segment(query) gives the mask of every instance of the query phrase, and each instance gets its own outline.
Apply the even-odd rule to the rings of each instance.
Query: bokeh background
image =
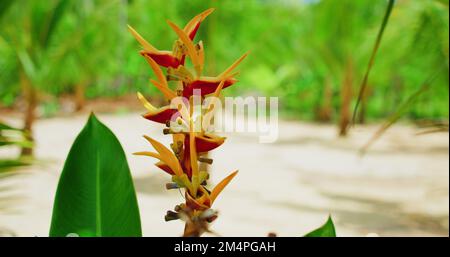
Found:
[[[225,96],[278,96],[280,106],[280,138],[275,144],[259,145],[256,134],[231,134],[225,146],[213,153],[212,182],[217,181],[232,169],[241,169],[239,176],[227,190],[218,206],[221,216],[214,227],[220,234],[232,236],[246,235],[263,236],[272,231],[282,236],[301,235],[323,222],[329,213],[334,216],[339,235],[448,235],[448,197],[449,35],[448,0],[397,0],[389,20],[354,125],[349,126],[356,99],[388,4],[386,0],[211,0],[194,1],[173,0],[0,0],[0,230],[7,235],[47,235],[54,193],[63,162],[74,139],[92,110],[116,133],[124,147],[135,178],[145,235],[154,236],[162,235],[175,236],[181,234],[182,224],[163,222],[164,212],[180,201],[178,193],[164,191],[166,177],[152,166],[152,160],[136,158],[131,153],[148,147],[139,136],[143,134],[160,135],[160,128],[140,118],[143,109],[134,94],[139,90],[155,103],[162,102],[162,95],[147,82],[152,73],[144,59],[138,54],[140,47],[127,30],[128,23],[159,49],[170,49],[176,36],[166,24],[167,18],[182,26],[196,14],[210,7],[217,9],[202,25],[198,37],[203,40],[206,50],[206,73],[217,75],[247,50],[252,53],[240,67],[239,83],[225,91]],[[364,156],[358,151],[389,121],[395,123],[372,146]]]

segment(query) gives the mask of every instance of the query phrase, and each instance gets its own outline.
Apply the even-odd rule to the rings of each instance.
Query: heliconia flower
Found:
[[[159,123],[165,124],[169,121],[176,118],[181,116],[181,115],[178,110],[178,109],[171,108],[170,106],[166,106],[159,108],[157,108],[150,104],[141,93],[138,92],[138,98],[144,105],[148,111],[147,113],[143,115],[143,117],[149,120]]]
[[[192,94],[194,90],[201,90],[201,95],[207,95],[213,93],[217,88],[222,81],[224,81],[223,89],[233,85],[237,80],[233,77],[238,73],[232,73],[235,68],[249,55],[247,53],[243,55],[221,74],[215,77],[210,77],[202,76],[190,82],[183,91],[183,95],[187,96]]]
[[[147,156],[157,159],[156,166],[171,176],[171,182],[166,184],[166,189],[184,189],[185,202],[168,211],[165,217],[166,221],[180,219],[186,222],[184,236],[199,236],[203,233],[209,231],[208,224],[217,218],[217,211],[210,209],[218,196],[236,175],[236,171],[227,176],[210,191],[207,188],[208,172],[200,168],[199,162],[212,165],[213,160],[204,155],[223,144],[226,138],[215,135],[209,132],[209,128],[203,128],[204,123],[208,126],[208,114],[216,108],[221,91],[237,82],[235,69],[247,57],[247,53],[242,56],[217,77],[209,77],[202,74],[206,57],[202,40],[195,44],[193,41],[202,22],[215,10],[211,8],[196,16],[182,29],[168,20],[169,25],[178,36],[171,51],[160,51],[150,44],[129,25],[129,30],[144,49],[141,53],[145,58],[153,71],[156,79],[151,79],[150,83],[158,89],[171,104],[158,108],[149,103],[140,92],[138,97],[148,111],[143,117],[149,120],[167,125],[163,130],[163,134],[172,134],[173,143],[170,145],[170,149],[148,136],[143,136],[152,145],[156,152],[143,151],[134,154],[138,155]],[[200,105],[204,104],[205,96],[213,94],[212,101],[208,102],[208,106],[199,112],[193,110],[197,107],[194,94],[200,94]],[[178,82],[178,90],[175,91],[169,87],[168,81]],[[193,66],[193,72],[185,65],[186,58],[190,59]],[[167,68],[164,73],[161,67]],[[181,95],[185,98],[177,98]]]
[[[206,194],[199,198],[194,198],[188,193],[190,192],[186,192],[185,195],[186,201],[186,205],[193,210],[202,211],[209,209],[211,207],[210,200]]]
[[[210,194],[211,202],[214,203],[214,202],[218,196],[223,190],[231,181],[236,175],[237,175],[238,171],[235,171],[226,177],[220,182],[215,187]]]
[[[180,65],[182,65],[181,59],[180,59],[175,56],[174,55],[172,51],[165,51],[159,50],[152,45],[148,42],[135,30],[129,25],[128,26],[129,30],[139,43],[143,46],[144,50],[142,52],[141,50],[141,55],[150,57],[154,60],[160,65],[164,67],[171,67],[176,68]]]
[[[193,42],[186,33],[186,32],[179,28],[177,25],[170,21],[166,21],[172,28],[179,37],[181,41],[184,45],[186,48],[187,53],[189,57],[190,57],[195,70],[197,73],[197,75],[200,75],[203,69],[204,64],[199,56],[199,51],[197,50],[202,50],[202,48],[198,49],[196,48],[194,43]]]
[[[164,171],[170,175],[175,175],[174,171],[170,168],[170,166],[165,163],[166,162],[160,161],[156,163],[155,162],[155,166],[156,166]]]
[[[168,106],[164,106],[166,107],[163,107],[154,112],[149,112],[142,116],[145,118],[145,119],[160,123],[165,124],[170,120],[178,115],[179,115],[179,113],[177,109],[172,109]]]
[[[177,96],[175,92],[169,88],[168,83],[166,77],[157,63],[150,57],[147,56],[145,57],[155,74],[157,78],[157,81],[153,80],[150,80],[151,83],[162,92],[167,100],[170,100]]]
[[[202,21],[203,22],[206,18],[206,17],[210,15],[215,10],[214,8],[210,8],[194,17],[184,28],[183,30],[189,37],[192,41],[194,39],[199,28]]]
[[[183,96],[188,98],[194,94],[194,90],[200,90],[201,95],[204,96],[213,93],[219,84],[222,78],[216,77],[202,77],[198,79],[191,82],[191,83],[187,84],[183,91]],[[225,79],[225,81],[224,88],[228,87],[232,85],[238,81],[235,78],[231,77]]]
[[[187,201],[187,205],[191,208],[197,210],[204,210],[212,207],[212,205],[217,198],[218,196],[223,190],[231,181],[236,175],[237,175],[238,171],[235,171],[229,175],[222,180],[222,181],[218,183],[210,193],[205,189],[202,186],[202,196],[198,198],[194,198],[187,192],[186,191],[185,197]]]
[[[217,77],[211,77],[201,76],[204,64],[203,49],[201,46],[199,50],[197,50],[194,44],[187,34],[182,30],[175,24],[169,21],[167,22],[177,34],[186,47],[188,55],[191,59],[197,74],[197,76],[187,81],[183,81],[187,84],[186,85],[183,91],[183,96],[188,98],[193,95],[193,90],[200,89],[201,95],[207,95],[213,93],[221,82],[225,81],[223,88],[229,87],[237,81],[233,76],[237,73],[232,73],[237,66],[247,57],[248,53],[244,54],[227,69]]]
[[[134,29],[130,26],[127,26],[129,30],[140,44],[145,48],[141,51],[141,55],[152,58],[155,62],[164,67],[169,67],[176,68],[179,66],[184,64],[185,54],[182,50],[180,51],[180,44],[175,44],[173,51],[165,51],[159,50],[147,41]],[[185,27],[183,31],[188,35],[191,40],[193,40],[200,26],[201,22],[210,14],[215,10],[211,8],[198,15],[191,20]]]
[[[162,144],[155,140],[147,136],[143,136],[154,148],[157,152],[158,153],[150,152],[138,152],[134,154],[136,155],[140,155],[153,157],[158,159],[170,167],[171,171],[176,175],[178,176],[182,176],[183,175],[183,171],[180,165],[176,156],[167,148]]]
[[[221,137],[211,134],[205,133],[202,135],[196,135],[195,138],[195,142],[196,148],[199,153],[208,152],[215,149],[216,148],[223,144],[226,138],[225,137]]]

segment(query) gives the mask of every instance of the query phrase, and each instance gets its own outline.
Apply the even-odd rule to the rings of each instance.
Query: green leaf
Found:
[[[363,99],[367,86],[368,81],[370,73],[374,64],[376,55],[380,47],[384,32],[389,22],[389,19],[391,15],[393,8],[394,8],[395,0],[389,0],[383,20],[377,36],[373,50],[364,76],[362,84],[361,84],[357,100],[355,107],[353,111],[352,123],[355,124],[356,114],[357,116],[358,108],[360,103]]]
[[[26,136],[26,132],[22,129],[16,128],[9,125],[0,121],[0,146],[13,145],[24,147],[31,147],[33,146],[32,142],[27,141],[25,137]],[[1,164],[0,167],[1,169]]]
[[[76,139],[69,153],[60,178],[56,194],[50,231],[50,236],[66,236],[70,234],[76,234],[80,236],[142,236],[141,225],[137,200],[129,168],[123,149],[114,134],[92,114],[84,128]]]
[[[336,237],[336,233],[335,228],[330,215],[327,221],[324,225],[313,231],[305,235],[305,237]]]
[[[68,4],[71,1],[64,0],[60,0],[52,9],[48,14],[46,22],[40,34],[40,42],[43,47],[47,47],[51,37],[53,36],[56,27],[61,20]]]
[[[21,49],[17,51],[17,55],[22,66],[24,70],[25,74],[29,80],[34,81],[36,78],[36,66],[27,51]]]
[[[20,167],[29,165],[31,164],[31,160],[21,159],[0,159],[0,174],[4,173],[4,172],[12,170],[12,169]]]
[[[5,123],[2,123],[0,120],[0,134],[2,130],[11,130],[20,131],[20,129],[12,127],[9,125]]]

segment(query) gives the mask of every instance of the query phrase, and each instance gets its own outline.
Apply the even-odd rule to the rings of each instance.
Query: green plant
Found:
[[[14,158],[12,159],[0,158],[0,213],[6,212],[15,206],[11,203],[18,197],[13,193],[11,193],[12,185],[6,181],[9,178],[18,175],[19,173],[14,171],[16,168],[29,165],[31,164],[31,160],[24,158]],[[33,147],[32,143],[26,140],[26,132],[21,129],[16,128],[6,124],[0,121],[0,147]],[[3,227],[1,227],[5,224],[0,224],[0,236],[7,235],[14,235],[14,233]]]
[[[305,237],[336,237],[336,233],[334,224],[332,220],[331,215],[327,220],[325,224],[318,228],[313,231],[312,231],[305,235]]]
[[[33,148],[33,143],[27,140],[28,136],[27,137],[27,132],[22,129],[16,128],[6,124],[0,121],[0,147],[11,146]],[[6,171],[10,169],[15,167],[24,166],[30,164],[30,160],[25,158],[13,159],[8,159],[0,158],[0,172]]]
[[[395,2],[395,0],[389,0],[389,2],[387,6],[385,15],[382,22],[380,29],[378,33],[372,53],[363,79],[359,92],[356,104],[354,108],[352,120],[354,124],[356,119],[356,113],[357,115],[359,105],[364,99],[365,94],[370,73],[371,70],[374,64],[376,55],[379,49],[383,36],[385,30],[392,12]]]
[[[49,67],[51,63],[50,58],[51,39],[54,37],[56,29],[63,16],[65,10],[70,1],[60,0],[53,0],[45,3],[40,1],[28,1],[21,4],[13,3],[6,4],[9,10],[1,13],[6,17],[17,21],[11,24],[15,26],[9,26],[0,32],[0,38],[14,54],[10,72],[15,74],[19,81],[22,91],[22,95],[26,102],[26,109],[24,115],[24,123],[23,128],[28,132],[27,137],[27,141],[33,141],[32,132],[33,125],[36,115],[35,110],[39,103],[39,99],[38,95],[40,90],[47,86],[45,79],[51,71]],[[32,148],[26,147],[22,147],[22,155],[32,155]],[[20,11],[10,10],[20,8]]]
[[[416,32],[412,45],[417,45],[426,48],[426,52],[432,52],[428,50],[431,45],[440,56],[437,60],[433,60],[436,70],[430,70],[432,74],[427,76],[424,81],[420,83],[419,87],[415,88],[412,93],[408,94],[407,98],[399,104],[378,129],[359,151],[364,154],[372,144],[376,142],[390,127],[401,119],[423,95],[428,92],[433,85],[446,69],[448,73],[448,39],[445,44],[445,47],[441,46],[443,40],[438,40],[432,41],[432,45],[428,42],[422,43],[422,34],[426,33],[430,23],[438,23],[438,28],[447,26],[447,30],[445,33],[445,27],[443,33],[448,35],[448,15],[447,18],[447,24],[445,24],[445,18],[439,21],[442,9],[448,9],[448,1],[441,1],[436,0],[428,2],[420,16],[421,21]],[[366,95],[368,81],[370,73],[374,67],[376,54],[378,53],[382,39],[391,16],[396,0],[389,0],[382,23],[379,29],[378,33],[363,80],[361,84],[359,92],[353,112],[352,123],[354,124],[359,110],[360,104],[364,103]],[[438,123],[435,129],[429,130],[429,132],[448,132],[448,124],[443,125]],[[391,80],[390,84],[396,85]],[[427,65],[426,70],[431,69]],[[413,51],[416,47],[411,47]],[[445,62],[441,62],[444,58]]]
[[[30,147],[32,144],[26,140],[27,135],[27,132],[22,129],[16,128],[6,124],[0,121],[0,146],[13,145]]]
[[[124,152],[119,142],[112,132],[92,114],[84,128],[78,136],[73,145],[66,160],[59,182],[55,198],[50,232],[50,236],[66,236],[70,234],[75,234],[81,236],[141,236],[141,226],[137,201],[133,183]]]

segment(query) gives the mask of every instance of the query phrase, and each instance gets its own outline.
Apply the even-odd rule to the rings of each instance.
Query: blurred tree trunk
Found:
[[[26,103],[26,107],[24,115],[24,127],[26,140],[31,141],[29,142],[34,142],[33,135],[33,125],[35,118],[35,110],[37,106],[37,92],[23,71],[20,71],[20,81],[24,98]],[[21,156],[33,156],[33,148],[29,147],[22,147],[21,152]]]
[[[327,122],[331,121],[332,113],[332,93],[333,95],[332,88],[332,84],[331,80],[328,76],[325,81],[323,93],[322,91],[322,99],[319,105],[316,116],[316,119],[321,122]]]
[[[347,134],[351,115],[350,106],[352,98],[353,74],[353,63],[350,57],[347,63],[345,73],[341,88],[341,104],[340,108],[339,131],[339,136],[346,136]]]
[[[75,111],[78,112],[82,111],[84,109],[85,103],[85,92],[87,83],[83,82],[79,82],[75,87]]]

